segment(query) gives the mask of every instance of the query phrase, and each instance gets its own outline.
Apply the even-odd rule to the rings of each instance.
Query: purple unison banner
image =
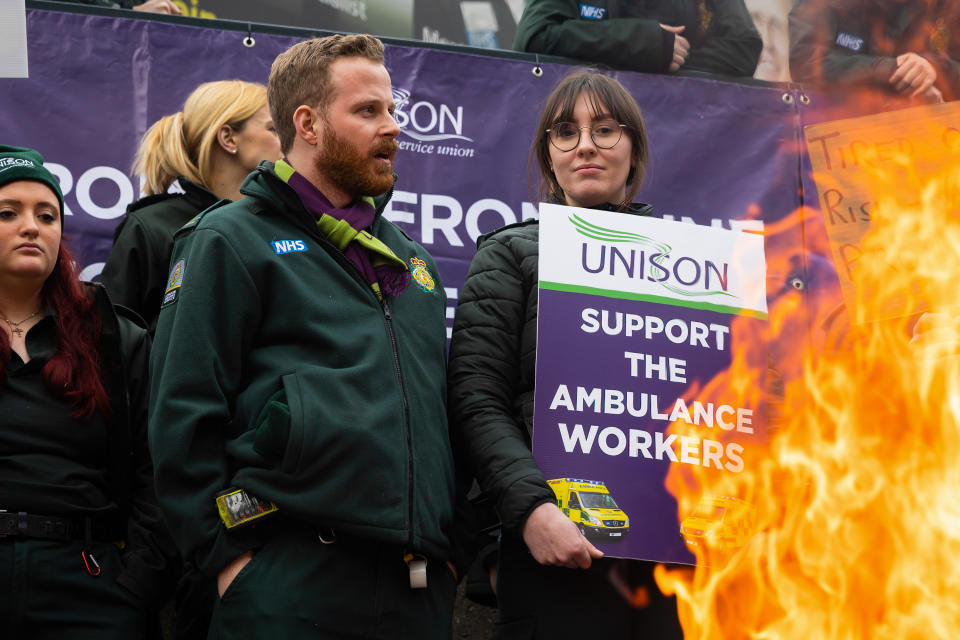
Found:
[[[757,234],[704,227],[637,216],[543,204],[541,208],[537,360],[533,442],[535,460],[556,494],[559,508],[607,555],[665,562],[695,563],[686,545],[701,543],[704,532],[690,526],[700,514],[678,514],[677,503],[663,483],[671,464],[697,465],[723,473],[739,473],[758,459],[750,451],[765,434],[759,407],[739,406],[732,391],[729,398],[707,402],[683,395],[697,381],[704,383],[731,363],[730,321],[741,315],[749,322],[765,322],[767,314],[763,237]],[[695,426],[691,436],[665,432],[673,420]],[[734,504],[736,496],[714,496],[710,500]],[[731,513],[722,523],[732,525],[736,514]]]
[[[129,170],[139,137],[156,119],[179,110],[188,94],[202,82],[233,78],[266,82],[273,58],[302,37],[255,32],[256,46],[244,47],[245,32],[169,21],[89,14],[81,12],[32,9],[27,12],[29,79],[0,79],[0,142],[38,148],[64,186],[67,210],[66,231],[87,278],[96,278],[110,250],[113,230],[128,204],[138,196],[142,182]],[[399,181],[386,215],[434,253],[450,300],[447,318],[451,323],[458,293],[475,249],[477,235],[537,215],[536,183],[528,175],[529,146],[542,103],[559,79],[573,70],[570,66],[543,63],[540,75],[531,61],[483,56],[472,52],[389,45],[386,52],[402,129],[397,165]],[[802,204],[798,160],[800,90],[732,83],[714,79],[612,72],[633,94],[643,110],[648,128],[651,160],[640,199],[653,204],[657,216],[729,229],[760,227],[783,218]],[[802,228],[789,232],[795,259],[769,271],[771,297],[788,290],[807,266]]]

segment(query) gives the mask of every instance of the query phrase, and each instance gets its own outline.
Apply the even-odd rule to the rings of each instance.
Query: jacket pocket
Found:
[[[341,524],[349,522],[391,529],[408,528],[409,509],[406,501],[412,479],[401,398],[395,387],[388,384],[391,378],[368,366],[354,366],[335,369],[305,365],[295,372],[282,377],[282,390],[269,399],[259,414],[252,448],[267,461],[261,471],[253,467],[241,469],[234,482],[255,492],[268,484],[270,498],[282,508],[311,517],[323,517],[324,522]]]
[[[234,577],[232,581],[228,585],[226,589],[218,599],[221,601],[237,593],[239,587],[248,577],[260,555],[259,550],[254,550],[250,559],[240,570]]]
[[[282,376],[282,388],[271,396],[261,410],[256,422],[256,430],[252,448],[260,455],[270,460],[279,461],[281,470],[285,473],[293,473],[299,467],[304,434],[304,414],[298,379],[295,373]]]
[[[265,458],[273,460],[281,460],[286,452],[291,432],[291,419],[289,404],[288,406],[286,387],[272,394],[256,419],[256,430],[253,445],[255,451]]]
[[[289,429],[281,469],[285,473],[295,473],[300,467],[302,454],[304,450],[305,424],[305,413],[301,395],[300,382],[296,373],[292,373],[282,377],[283,388],[287,399]]]

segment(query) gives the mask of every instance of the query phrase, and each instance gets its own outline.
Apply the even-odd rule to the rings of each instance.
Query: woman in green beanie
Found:
[[[0,613],[4,636],[37,639],[133,639],[145,637],[147,621],[168,587],[167,565],[174,552],[154,496],[151,464],[146,443],[146,414],[148,337],[138,318],[111,306],[103,287],[80,283],[75,263],[63,242],[63,199],[58,180],[44,167],[41,154],[29,149],[0,145]]]

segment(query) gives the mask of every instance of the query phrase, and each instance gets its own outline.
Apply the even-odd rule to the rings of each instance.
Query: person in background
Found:
[[[882,92],[922,102],[933,103],[960,98],[960,46],[955,34],[960,14],[960,7],[952,0],[798,0],[790,14],[790,62],[793,81],[826,85],[849,85],[873,88]]]
[[[182,11],[173,0],[148,0],[144,1],[132,0],[63,0],[69,2],[108,8],[124,8],[144,12],[174,15],[182,15]]]
[[[274,160],[281,157],[279,143],[269,112],[265,85],[237,80],[205,83],[196,88],[187,99],[181,112],[163,117],[147,130],[136,153],[134,172],[144,177],[147,196],[130,205],[125,216],[115,230],[114,244],[100,277],[114,301],[136,311],[147,323],[150,333],[154,332],[168,273],[174,233],[196,215],[221,199],[238,200],[240,184],[261,160]],[[187,566],[177,591],[176,614],[176,635],[179,640],[205,639],[216,596],[214,582]],[[169,188],[175,180],[183,190],[179,193],[169,193]]]
[[[450,352],[448,396],[456,448],[499,513],[502,527],[496,588],[499,611],[495,639],[581,639],[585,630],[597,638],[682,638],[674,600],[661,596],[652,578],[653,563],[606,559],[558,507],[555,495],[534,460],[531,448],[535,377],[539,241],[538,222],[530,220],[482,236],[461,293],[455,317]],[[641,110],[622,84],[596,72],[578,71],[565,78],[550,94],[539,119],[531,152],[541,174],[541,200],[641,216],[652,214],[651,206],[633,201],[643,179],[648,159],[648,143]]]
[[[634,71],[653,72],[697,71],[748,78],[754,74],[763,44],[742,0],[708,0],[701,12],[701,3],[696,0],[658,0],[626,3],[621,0],[592,0],[588,2],[573,0],[528,0],[516,32],[514,50],[555,55]]]
[[[147,196],[132,204],[115,230],[113,248],[100,277],[116,303],[124,305],[140,314],[153,333],[165,288],[174,233],[196,215],[221,199],[235,200],[240,198],[240,185],[261,160],[278,160],[281,155],[279,141],[269,112],[265,85],[237,80],[205,83],[196,88],[187,99],[181,112],[163,117],[146,131],[136,155],[133,172],[144,177]],[[174,180],[182,187],[183,193],[168,193]]]
[[[789,47],[789,38],[788,19],[793,0],[745,0],[745,4],[757,30],[760,34],[763,42],[763,49],[753,78],[772,82],[790,82]]]
[[[0,615],[3,621],[3,637],[37,640],[135,640],[148,637],[154,616],[172,582],[169,568],[176,555],[154,494],[153,471],[147,447],[148,335],[137,316],[111,304],[102,286],[82,283],[63,236],[63,199],[58,180],[43,165],[41,154],[29,149],[0,145],[0,534]]]
[[[399,126],[382,42],[368,35],[332,36],[298,43],[274,60],[268,84],[269,103],[285,158],[261,164],[244,182],[242,199],[209,210],[177,232],[157,330],[152,367],[150,442],[156,466],[157,493],[181,552],[207,575],[217,579],[219,595],[210,629],[210,638],[449,638],[456,581],[454,566],[455,475],[445,401],[446,342],[444,289],[430,254],[385,217],[373,197],[392,191]]]

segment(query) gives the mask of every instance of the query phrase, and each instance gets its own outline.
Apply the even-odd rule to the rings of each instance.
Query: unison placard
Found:
[[[729,365],[731,358],[730,323],[736,316],[763,323],[767,313],[763,235],[744,231],[732,231],[626,214],[541,204],[537,362],[533,444],[535,459],[555,491],[560,508],[608,555],[669,562],[694,562],[681,533],[676,501],[663,484],[670,464],[700,465],[726,473],[740,473],[750,461],[749,449],[763,434],[753,407],[740,405],[736,400],[703,402],[687,395],[696,381],[705,382]],[[664,433],[675,419],[697,426],[696,436]]]

